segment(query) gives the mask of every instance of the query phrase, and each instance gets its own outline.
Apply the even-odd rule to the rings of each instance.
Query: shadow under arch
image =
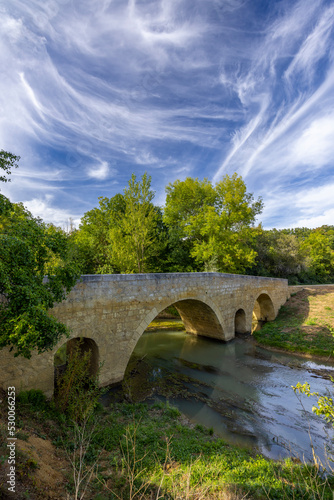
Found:
[[[244,309],[241,308],[236,311],[235,316],[234,325],[235,323],[235,335],[249,333],[249,329],[248,331],[246,324],[246,315]]]
[[[257,298],[254,304],[253,311],[252,327],[253,332],[256,329],[260,329],[262,325],[268,321],[274,320],[276,316],[274,306],[272,300],[268,293],[262,292]]]
[[[86,337],[76,337],[71,339],[66,342],[58,349],[54,355],[55,378],[54,376],[55,389],[57,387],[57,383],[62,374],[65,372],[67,365],[67,361],[72,352],[75,347],[78,347],[81,355],[83,355],[90,350],[89,371],[89,375],[93,377],[97,376],[99,368],[99,349],[97,343],[93,339]]]
[[[129,356],[122,382],[122,389],[129,400],[141,401],[154,393],[156,383],[159,390],[167,390],[174,394],[175,374],[180,370],[179,366],[187,366],[198,343],[206,338],[214,343],[218,341],[226,343],[222,318],[217,306],[209,299],[205,298],[205,302],[199,298],[182,298],[178,300],[169,301],[161,306],[158,311],[155,307],[145,316],[136,332],[136,341]],[[177,329],[169,331],[157,327],[156,331],[147,331],[147,328],[158,315],[170,306],[174,307],[178,312],[185,328],[186,332],[178,332]],[[204,363],[202,367],[198,369],[211,373],[217,369]],[[153,360],[157,355],[158,365],[152,368],[150,360],[153,352]],[[196,363],[191,361],[191,368],[195,369]],[[163,380],[167,380],[165,387]],[[172,369],[167,366],[169,362]],[[157,349],[160,354],[155,354]],[[181,386],[177,385],[178,391]],[[170,376],[172,381],[168,382]],[[174,388],[171,390],[169,384]],[[154,336],[156,340],[152,342]],[[198,363],[198,367],[202,365]]]
[[[225,341],[225,331],[222,317],[217,307],[211,300],[206,298],[205,301],[197,298],[188,298],[186,299],[180,299],[167,304],[159,310],[155,309],[146,315],[144,319],[141,323],[140,327],[137,331],[140,335],[144,332],[153,319],[161,312],[169,306],[174,306],[177,310],[184,324],[187,333],[213,338],[218,340]]]

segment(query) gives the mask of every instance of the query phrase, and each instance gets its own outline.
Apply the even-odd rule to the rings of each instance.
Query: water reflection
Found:
[[[313,391],[323,392],[332,385],[330,381],[323,378],[323,369],[333,374],[333,366],[309,361],[297,356],[270,352],[255,346],[251,340],[235,339],[228,344],[179,332],[156,331],[145,333],[139,341],[134,352],[134,359],[145,359],[145,378],[150,384],[149,397],[161,397],[169,391],[169,401],[180,409],[191,421],[213,428],[216,433],[231,443],[249,447],[255,447],[268,457],[277,458],[291,455],[312,459],[309,434],[310,429],[316,453],[324,459],[324,449],[327,437],[322,419],[313,414],[311,410],[315,400],[303,397],[303,408],[290,386],[300,383],[309,382]],[[131,381],[136,384],[136,377],[142,381],[139,362]],[[328,426],[326,432],[332,432]]]

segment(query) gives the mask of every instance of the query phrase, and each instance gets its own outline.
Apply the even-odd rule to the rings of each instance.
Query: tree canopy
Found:
[[[173,272],[214,271],[259,275],[286,278],[292,283],[322,283],[334,281],[333,253],[334,249],[334,226],[324,226],[316,229],[302,228],[275,230],[264,230],[256,220],[263,210],[262,198],[257,199],[249,192],[243,179],[235,173],[231,176],[226,175],[214,186],[208,179],[188,178],[170,183],[166,188],[166,203],[164,207],[154,206],[154,194],[151,188],[151,179],[145,173],[139,181],[133,174],[122,194],[117,194],[111,198],[99,198],[99,206],[91,210],[84,215],[79,229],[71,237],[85,273]]]
[[[7,346],[16,354],[29,358],[34,349],[40,353],[53,347],[67,331],[66,327],[52,316],[49,311],[55,303],[63,300],[74,285],[80,273],[78,266],[69,259],[69,248],[67,236],[62,230],[51,225],[44,224],[40,219],[36,218],[20,204],[13,203],[0,193],[0,348]],[[10,165],[6,164],[6,172],[10,173]]]
[[[18,162],[20,159],[20,157],[13,154],[9,152],[3,151],[5,150],[0,150],[0,168],[8,175],[12,174],[11,173],[12,168],[17,168],[18,166]],[[0,175],[0,182],[10,182],[10,178],[9,180],[5,175]]]
[[[261,198],[255,201],[252,194],[248,193],[244,182],[240,176],[235,173],[231,176],[225,175],[223,179],[214,186],[206,179],[202,180],[187,178],[184,182],[178,181],[168,185],[166,189],[167,195],[165,213],[165,222],[171,228],[178,229],[183,237],[190,239],[192,243],[191,254],[199,264],[203,265],[206,270],[213,270],[225,272],[242,272],[255,261],[256,253],[249,245],[254,233],[252,229],[257,215],[261,213],[263,206]]]

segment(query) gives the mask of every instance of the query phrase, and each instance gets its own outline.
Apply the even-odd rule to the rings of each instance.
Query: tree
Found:
[[[298,283],[301,273],[304,273],[306,268],[306,257],[305,252],[301,246],[301,242],[294,231],[284,230],[264,230],[260,227],[255,238],[253,247],[257,254],[256,262],[252,266],[247,272],[251,274],[262,276],[270,276],[280,278],[285,278],[289,279],[290,284]]]
[[[308,256],[308,275],[313,281],[325,283],[332,280],[334,276],[334,250],[331,246],[331,234],[328,235],[317,229],[312,232],[302,243],[302,247]]]
[[[255,261],[256,252],[249,246],[256,232],[253,227],[257,215],[262,212],[263,204],[261,198],[254,202],[253,194],[247,193],[245,184],[241,177],[235,173],[231,177],[227,175],[213,187],[207,179],[201,180],[189,178],[182,182],[177,181],[167,187],[167,194],[165,214],[165,220],[167,225],[175,230],[179,230],[182,238],[189,238],[192,244],[191,255],[206,270],[211,271],[234,272],[238,273],[242,272]]]
[[[5,171],[6,174],[11,174],[11,169],[13,168],[17,168],[18,166],[18,162],[20,159],[20,157],[12,154],[3,150],[0,150],[0,168]],[[10,182],[10,179],[8,179],[4,176],[0,176],[0,181],[3,182]]]
[[[118,225],[125,212],[125,202],[122,194],[116,194],[113,198],[99,197],[99,206],[85,213],[83,217],[78,231],[74,232],[70,239],[76,249],[76,254],[84,273],[89,274],[94,274],[119,272],[113,260],[113,244],[111,244],[109,237],[109,231],[113,225]]]
[[[178,232],[181,237],[188,237],[195,238],[199,236],[199,229],[194,223],[197,217],[206,207],[211,206],[213,207],[216,199],[216,193],[210,181],[206,178],[202,181],[197,178],[194,179],[189,177],[183,181],[177,180],[166,187],[167,196],[164,212],[164,221],[169,228],[175,232]],[[191,231],[188,230],[191,224]]]
[[[128,187],[124,189],[124,198],[125,208],[124,212],[117,221],[112,224],[109,230],[109,241],[112,248],[112,255],[113,261],[120,271],[126,273],[131,273],[136,272],[140,273],[147,272],[148,268],[147,264],[151,249],[157,238],[156,232],[156,228],[158,220],[158,213],[152,202],[155,193],[150,189],[151,183],[151,177],[145,173],[138,182],[134,173],[128,183]]]
[[[11,203],[9,199],[0,194],[0,348],[7,346],[14,351],[15,356],[20,355],[29,358],[33,349],[40,353],[52,348],[67,332],[67,328],[53,317],[49,311],[55,303],[63,300],[74,285],[80,273],[78,267],[68,259],[68,241],[65,233],[51,225],[44,224],[41,219],[35,218],[20,204]]]

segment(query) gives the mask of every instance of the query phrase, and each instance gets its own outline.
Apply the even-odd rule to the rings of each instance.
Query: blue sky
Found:
[[[260,219],[266,228],[311,227],[334,223],[334,58],[333,48],[334,2],[318,0],[11,0],[0,5],[0,148],[21,156],[20,167],[1,189],[14,202],[22,201],[33,214],[62,227],[71,216],[77,224],[83,214],[98,204],[98,196],[111,196],[122,191],[133,171],[140,177],[146,171],[151,175],[156,205],[164,205],[166,184],[190,176],[219,181],[224,174],[240,173],[254,197],[263,196],[265,207]]]

